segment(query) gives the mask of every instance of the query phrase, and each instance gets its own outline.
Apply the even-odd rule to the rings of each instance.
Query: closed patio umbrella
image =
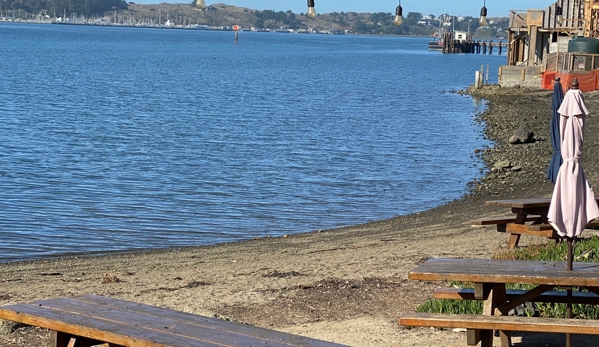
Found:
[[[559,77],[556,77],[553,92],[551,109],[552,107],[552,116],[550,122],[550,135],[553,152],[547,173],[547,179],[554,183],[556,182],[557,177],[562,161],[560,150],[560,115],[558,111],[562,103],[564,97],[562,88]]]
[[[556,230],[560,236],[570,239],[577,237],[591,220],[599,217],[599,210],[593,190],[587,180],[579,161],[582,155],[583,147],[583,134],[586,117],[589,113],[584,101],[582,92],[578,88],[578,83],[575,78],[571,89],[566,94],[558,112],[560,116],[560,147],[563,162],[559,169],[548,214],[548,220]]]
[[[599,217],[599,208],[596,201],[594,192],[587,180],[579,161],[582,155],[583,147],[583,136],[586,117],[589,113],[584,101],[583,94],[578,88],[578,81],[575,79],[570,90],[566,94],[562,103],[558,110],[560,117],[560,145],[563,162],[559,169],[548,213],[548,220],[560,236],[565,237],[568,243],[568,269],[572,270],[573,257],[572,242],[584,229],[589,221]],[[571,288],[568,292],[567,318],[571,318],[572,311],[571,294]],[[571,346],[570,334],[566,336],[566,346]]]

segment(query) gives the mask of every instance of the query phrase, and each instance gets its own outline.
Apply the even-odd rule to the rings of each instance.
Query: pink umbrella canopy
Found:
[[[576,88],[572,88],[566,94],[558,112],[560,116],[560,140],[563,163],[560,167],[554,189],[548,214],[548,221],[562,237],[574,238],[579,236],[589,222],[599,216],[599,208],[596,201],[594,192],[587,180],[579,161],[583,151],[583,135],[586,118],[589,113],[584,101],[582,92]]]

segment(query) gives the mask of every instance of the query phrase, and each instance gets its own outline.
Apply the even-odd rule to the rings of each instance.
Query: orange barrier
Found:
[[[555,82],[555,78],[559,77],[564,92],[570,89],[571,84],[575,78],[578,80],[580,90],[584,92],[588,92],[596,90],[599,90],[599,70],[592,71],[572,72],[565,72],[547,71],[543,72],[542,81],[542,88],[552,90]]]

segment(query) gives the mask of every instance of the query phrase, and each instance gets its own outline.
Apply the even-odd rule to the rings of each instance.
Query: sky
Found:
[[[485,0],[400,0],[315,0],[315,8],[318,13],[343,12],[389,12],[394,13],[396,8],[400,1],[404,16],[411,12],[419,12],[425,15],[432,14],[437,15],[445,13],[458,16],[462,15],[476,17],[480,16],[480,10]],[[220,3],[259,10],[267,10],[284,11],[291,10],[297,14],[307,12],[307,0],[205,0],[206,5]],[[545,9],[556,1],[554,0],[486,0],[486,5],[489,17],[508,17],[510,10]],[[139,4],[178,3],[188,3],[192,1],[180,0],[130,0]]]

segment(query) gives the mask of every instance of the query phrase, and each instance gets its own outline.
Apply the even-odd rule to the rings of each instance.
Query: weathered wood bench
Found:
[[[496,225],[497,231],[502,232],[506,232],[506,225],[509,223],[516,223],[516,217],[506,216],[508,217],[500,217],[484,218],[480,219],[472,220],[468,223],[472,226],[485,226]],[[527,217],[525,221],[529,222],[538,220],[541,217],[537,216]]]
[[[470,221],[470,225],[475,226],[481,226],[496,225],[497,232],[504,232],[511,235],[508,241],[508,248],[512,249],[516,247],[521,235],[538,236],[556,240],[560,240],[560,237],[555,229],[548,223],[539,223],[541,217],[537,216],[530,216],[525,219],[525,222],[534,222],[531,224],[527,224],[517,223],[515,218],[489,218]],[[593,220],[587,224],[586,228],[591,229],[599,228],[599,221]]]
[[[22,304],[0,307],[0,318],[47,329],[53,331],[52,347],[89,347],[98,345],[108,347],[196,347],[251,346],[288,347],[292,346],[313,347],[343,347],[343,345],[256,327],[240,323],[211,318],[96,295],[84,295],[75,297],[51,299]]]
[[[447,288],[439,288],[435,289],[433,296],[436,299],[461,300],[481,300],[481,298],[476,298],[474,288],[459,288],[449,287]],[[542,302],[565,303],[567,302],[567,291],[548,291],[535,298],[529,300],[532,302]],[[572,292],[572,304],[584,304],[599,305],[599,295],[593,293],[583,292]],[[506,290],[506,297],[508,301],[513,299],[526,293],[526,290]]]
[[[525,224],[508,223],[506,226],[506,233],[518,233],[527,234],[535,236],[543,236],[553,238],[557,238],[559,237],[557,233],[554,229],[552,225],[548,223],[536,224]],[[590,229],[599,227],[599,221],[593,220],[587,224],[586,228]]]
[[[543,221],[543,217],[539,215],[533,215],[518,219],[514,217],[487,218],[470,221],[470,226],[482,226],[495,225],[498,232],[504,232],[510,234],[508,242],[508,248],[511,249],[515,248],[520,240],[521,234],[528,234],[536,236],[543,236],[551,238],[553,237],[552,233],[553,229],[539,233],[526,230],[526,229],[517,232],[513,231],[510,231],[509,226],[514,225],[520,225],[525,227],[527,225],[537,225]],[[533,224],[524,224],[528,222],[533,222]],[[554,236],[558,236],[556,232]]]
[[[563,333],[597,335],[599,334],[599,320],[589,320],[557,318],[524,317],[510,316],[492,316],[457,314],[439,314],[417,313],[408,313],[401,316],[398,323],[403,326],[416,327],[461,328],[472,330],[491,330],[529,332],[550,333]],[[469,339],[468,346],[475,342]]]
[[[518,237],[523,234],[533,236],[537,236],[544,237],[558,241],[560,237],[556,230],[554,229],[552,225],[547,223],[537,224],[523,224],[509,223],[505,225],[505,232],[512,235],[518,235]],[[599,227],[599,221],[593,220],[587,224],[586,228],[591,229]],[[510,241],[509,249],[514,248],[516,244],[512,244]]]
[[[509,208],[514,215],[512,221],[506,221],[499,218],[496,223],[490,223],[486,225],[496,224],[498,232],[504,232],[509,233],[508,248],[513,249],[518,245],[521,235],[524,234],[547,237],[554,239],[558,239],[557,234],[553,234],[551,230],[540,230],[524,229],[519,232],[507,232],[508,223],[524,225],[531,221],[532,216],[533,225],[542,223],[547,225],[547,216],[551,202],[551,198],[525,198],[523,199],[517,199],[497,200],[485,201],[485,206],[492,206],[496,207]],[[599,224],[593,221],[586,228],[596,228]]]

